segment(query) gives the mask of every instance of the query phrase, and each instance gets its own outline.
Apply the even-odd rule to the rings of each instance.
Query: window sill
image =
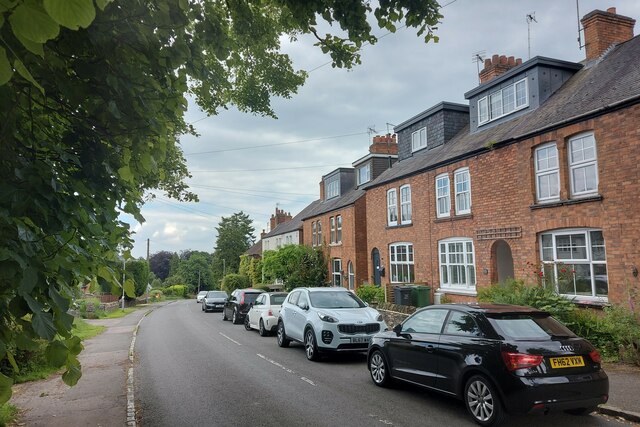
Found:
[[[334,247],[343,245],[342,244],[342,242],[339,242],[335,243],[331,243],[330,242],[329,247]]]
[[[452,288],[440,287],[434,292],[438,292],[444,294],[460,295],[469,296],[477,296],[477,291],[474,289],[460,289]]]
[[[434,221],[435,223],[450,222],[460,220],[471,219],[474,217],[473,216],[470,212],[469,214],[465,214],[457,215],[449,217],[436,218]]]
[[[384,228],[389,229],[393,229],[404,228],[413,226],[413,223],[409,223],[405,224],[389,225],[388,225]]]
[[[544,203],[537,203],[529,206],[531,210],[541,209],[553,207],[565,206],[591,202],[603,201],[603,196],[599,194],[596,195],[586,196],[578,198],[557,201]]]
[[[608,297],[598,297],[580,296],[564,294],[560,294],[564,297],[569,300],[576,305],[583,308],[597,308],[602,309],[609,306]]]

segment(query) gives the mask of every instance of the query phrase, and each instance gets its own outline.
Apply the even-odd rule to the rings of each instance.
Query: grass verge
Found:
[[[4,427],[14,422],[18,411],[18,408],[13,405],[9,404],[0,405],[0,427]]]

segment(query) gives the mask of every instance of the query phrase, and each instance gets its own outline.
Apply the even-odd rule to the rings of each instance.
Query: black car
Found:
[[[213,291],[208,291],[202,300],[202,311],[205,312],[217,310],[222,310],[227,299],[229,295],[224,291],[219,291],[215,290]]]
[[[231,296],[227,300],[224,305],[223,312],[223,320],[227,320],[231,319],[234,324],[242,323],[250,308],[251,303],[253,303],[260,294],[265,291],[258,289],[247,288],[245,289],[238,289],[232,292]]]
[[[577,336],[547,313],[528,307],[492,304],[449,304],[431,306],[418,311],[392,330],[376,334],[371,341],[368,352],[368,366],[373,382],[379,386],[384,386],[397,379],[429,388],[462,399],[469,413],[478,424],[485,426],[499,424],[508,413],[525,413],[561,409],[573,414],[586,414],[608,400],[609,386],[607,374],[602,370],[600,355],[590,342]]]

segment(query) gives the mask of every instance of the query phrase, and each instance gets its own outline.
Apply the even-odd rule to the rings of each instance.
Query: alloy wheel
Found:
[[[494,415],[494,404],[495,404],[493,396],[487,384],[480,380],[476,380],[469,385],[466,398],[468,403],[468,406],[472,414],[478,421],[485,422],[489,420]]]
[[[386,366],[383,357],[379,351],[377,351],[371,356],[370,363],[370,370],[373,381],[378,385],[380,385],[384,383],[386,376]]]

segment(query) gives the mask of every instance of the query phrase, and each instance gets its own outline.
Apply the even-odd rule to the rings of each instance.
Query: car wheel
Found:
[[[284,324],[282,321],[278,321],[277,332],[277,342],[279,347],[288,347],[290,342],[286,335]]]
[[[580,408],[568,409],[564,411],[567,413],[573,415],[581,416],[583,415],[587,415],[593,412],[597,409],[594,405],[593,407]]]
[[[239,321],[239,316],[237,308],[234,308],[232,315],[232,319],[231,319],[233,324],[238,324],[240,320]]]
[[[226,314],[226,310],[227,309],[223,308],[223,321],[227,321],[228,319],[227,315]]]
[[[310,328],[305,332],[304,344],[305,348],[305,353],[308,360],[313,361],[317,361],[319,357],[318,349],[316,343],[314,330]]]
[[[205,311],[204,304],[201,305],[201,310],[204,312]]]
[[[369,369],[371,377],[374,383],[378,386],[385,387],[390,385],[392,380],[390,376],[389,369],[388,365],[384,356],[380,350],[374,350],[369,360]]]
[[[249,317],[247,314],[245,317],[244,324],[245,330],[250,331],[251,329]]]
[[[263,337],[268,335],[268,331],[265,329],[263,319],[260,319],[259,324],[259,335]]]
[[[477,423],[483,426],[493,426],[498,425],[505,419],[505,413],[503,409],[497,393],[492,383],[485,377],[481,375],[477,375],[470,378],[467,382],[464,391],[464,398],[465,404],[469,413]]]

